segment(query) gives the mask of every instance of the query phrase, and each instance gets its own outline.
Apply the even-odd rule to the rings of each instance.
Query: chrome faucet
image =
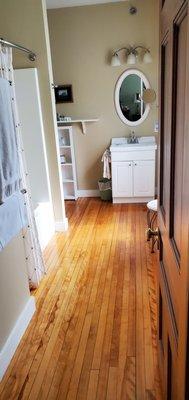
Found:
[[[136,136],[134,131],[131,131],[131,132],[127,141],[129,144],[134,144],[139,142],[138,137]]]

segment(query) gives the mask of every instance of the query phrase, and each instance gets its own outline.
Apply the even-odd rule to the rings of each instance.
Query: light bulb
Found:
[[[129,65],[133,65],[136,64],[137,59],[136,61],[136,55],[133,53],[131,53],[128,55],[127,62]]]
[[[150,52],[148,51],[146,51],[143,58],[143,62],[147,64],[150,63],[152,63],[152,57]]]
[[[111,66],[115,67],[120,66],[121,66],[121,64],[120,60],[118,56],[118,54],[114,54],[112,57],[111,62]]]

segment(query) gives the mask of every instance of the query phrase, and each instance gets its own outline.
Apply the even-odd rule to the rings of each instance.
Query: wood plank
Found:
[[[38,289],[34,292],[37,302],[37,311],[0,385],[0,400],[14,399],[47,400],[103,400],[148,399],[161,400],[161,394],[157,361],[157,349],[156,272],[157,262],[156,255],[152,255],[145,238],[146,222],[146,208],[141,205],[114,205],[102,202],[98,199],[80,199],[76,202],[66,202],[67,213],[69,217],[70,227],[68,233],[55,235],[43,254],[49,271]]]
[[[124,206],[125,219],[124,217],[124,225],[122,238],[125,244],[125,248],[123,250],[123,254],[121,258],[123,261],[124,268],[123,291],[122,303],[121,318],[120,336],[119,345],[119,368],[117,382],[117,399],[121,399],[122,388],[124,380],[125,364],[126,364],[128,345],[128,340],[129,316],[130,312],[129,307],[129,298],[130,290],[129,292],[130,278],[130,271],[131,265],[130,260],[131,244],[130,246],[131,230],[132,226],[131,221],[130,210],[129,212],[129,205],[126,211]]]
[[[90,330],[83,363],[79,384],[77,396],[77,400],[81,400],[86,397],[90,376],[90,371],[92,367],[93,357],[94,352],[95,344],[97,337],[98,327],[100,314],[103,300],[103,296],[106,280],[107,273],[107,269],[109,262],[110,251],[113,237],[115,229],[110,229],[110,226],[113,222],[112,218],[106,217],[106,228],[104,233],[105,237],[105,240],[103,240],[103,246],[104,250],[102,256],[103,254],[101,265],[101,269],[98,287],[98,291],[96,296],[96,300],[94,305],[93,314]],[[101,231],[102,233],[102,226]]]
[[[88,390],[87,395],[87,400],[95,400],[96,398],[96,394],[98,382],[99,370],[91,370],[90,374]]]
[[[112,267],[112,271],[110,279],[110,289],[109,294],[107,314],[105,322],[105,327],[104,338],[102,347],[101,356],[99,376],[97,395],[97,400],[102,400],[106,398],[109,370],[109,366],[111,350],[111,344],[113,328],[114,318],[115,305],[116,301],[116,294],[117,286],[119,271],[119,264],[120,248],[121,244],[117,241],[116,241],[114,236],[114,240],[112,249],[113,251],[112,256],[110,259],[110,264]],[[119,223],[122,216],[119,214]]]
[[[143,228],[144,224],[143,217],[144,212],[142,210],[140,213],[140,237],[141,249],[142,249],[141,253],[142,267],[141,274],[143,290],[143,310],[144,332],[144,352],[145,374],[145,385],[147,390],[153,391],[155,378],[154,373],[154,364],[153,354],[152,335],[151,320],[150,309],[150,299],[148,293],[149,290],[148,285],[147,264],[146,253],[143,249],[143,245],[145,237],[145,233]]]
[[[90,236],[90,230],[92,233],[96,217],[92,207],[90,208],[87,220],[87,224],[85,224],[84,230],[82,233],[83,238],[78,241],[77,245],[78,257],[76,254],[76,267],[72,276],[72,278],[68,287],[67,294],[62,304],[59,312],[57,318],[56,322],[47,347],[43,356],[42,362],[40,364],[39,370],[34,382],[32,390],[30,394],[29,399],[35,400],[39,393],[42,380],[45,376],[45,373],[48,367],[48,364],[52,355],[54,347],[56,343],[61,325],[63,316],[70,302],[71,296],[74,291],[76,287],[76,282],[79,275],[81,278],[83,273],[86,274],[85,267],[86,266],[90,256],[90,252],[88,249],[88,244]]]
[[[129,317],[128,326],[128,340],[127,355],[131,357],[135,357],[136,351],[136,212],[134,212],[134,210],[132,206],[130,208],[131,221],[130,244],[129,256],[130,258],[130,270],[129,293],[129,310],[128,319]]]
[[[143,267],[142,262],[142,253],[143,249],[141,248],[140,237],[140,219],[139,208],[137,205],[136,224],[136,398],[140,400],[144,399],[146,394],[145,387],[145,355],[144,332],[144,324],[143,303],[143,293],[142,270]]]
[[[68,363],[68,367],[70,368],[66,368],[66,370],[64,376],[62,380],[58,398],[62,400],[62,399],[66,398],[66,393],[67,387],[69,384],[74,365],[75,359],[75,355],[76,353],[74,347],[73,345],[71,355]],[[111,275],[111,269],[108,264],[107,261],[109,260],[103,261],[106,262],[107,267],[107,271],[106,275],[107,277],[110,272],[110,277]],[[85,312],[86,312],[85,308],[82,310],[83,314],[83,318],[85,318]],[[114,230],[114,220],[113,218],[113,222],[112,226]],[[89,308],[90,310],[91,305],[89,302]],[[76,344],[78,347],[77,341],[77,337],[76,340]],[[93,293],[94,289],[94,287],[92,290]],[[108,287],[110,286],[108,285],[107,285]],[[87,307],[87,304],[86,305]]]
[[[137,399],[136,394],[136,361],[135,357],[127,357],[125,366],[124,377],[123,382],[121,395],[120,399],[123,400],[127,399],[132,400],[133,400]]]
[[[61,382],[64,382],[64,394],[68,390],[69,384],[71,378],[72,370],[74,366],[75,357],[77,353],[78,344],[79,342],[77,334],[74,338],[69,338],[69,331],[68,336],[65,347],[63,346],[58,362],[56,371],[53,380],[52,386],[50,391],[49,398],[52,396],[52,399],[55,395],[55,390],[59,391]],[[93,262],[89,264],[93,270],[95,265],[97,268],[95,279],[97,279],[100,275],[103,257],[103,245],[100,245],[101,239],[96,231],[95,242],[97,239],[98,244],[95,248],[95,257],[93,254]],[[81,316],[85,319],[86,309],[88,305],[88,300],[89,296],[87,294],[86,299],[84,297],[84,302],[83,307],[81,307],[79,320],[75,328],[75,332],[79,329],[79,333],[82,328],[81,321],[82,323]],[[61,374],[60,370],[61,366],[64,362],[67,357],[67,364]],[[87,280],[87,290],[92,289],[92,281],[90,287]],[[102,207],[103,218],[106,218],[106,213]],[[96,284],[93,281],[93,292],[94,292]],[[74,339],[74,342],[69,342]],[[100,216],[98,220],[101,220]],[[71,350],[67,352],[67,349]]]
[[[118,369],[115,367],[110,367],[109,370],[108,384],[107,389],[107,394],[106,399],[109,400],[115,400],[117,397],[117,377]]]

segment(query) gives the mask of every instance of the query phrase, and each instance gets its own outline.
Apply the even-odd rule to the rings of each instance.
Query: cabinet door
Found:
[[[133,161],[133,174],[134,190],[134,194],[133,192],[134,197],[150,197],[154,196],[155,188],[155,161],[152,161],[149,160],[145,161]]]
[[[133,195],[133,173],[132,162],[113,162],[112,165],[112,183],[113,197],[132,197]]]

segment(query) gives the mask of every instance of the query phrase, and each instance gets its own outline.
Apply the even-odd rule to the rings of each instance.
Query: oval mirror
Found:
[[[136,69],[128,69],[121,75],[117,82],[115,90],[115,105],[117,113],[121,120],[126,124],[130,126],[136,126],[142,123],[147,117],[150,109],[150,105],[143,100],[143,95],[145,90],[150,88],[149,82],[143,73]]]

